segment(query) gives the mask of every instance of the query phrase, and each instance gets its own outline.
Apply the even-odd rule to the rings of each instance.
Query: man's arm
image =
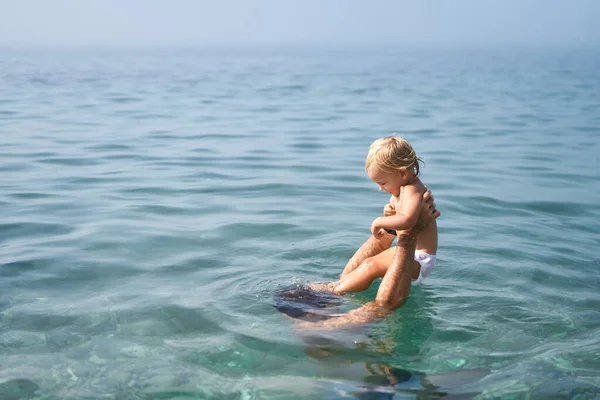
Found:
[[[412,271],[416,242],[416,238],[419,231],[416,227],[407,231],[403,231],[398,238],[398,243],[395,249],[391,265],[382,280],[375,300],[376,303],[383,308],[393,310],[401,306],[409,296],[411,284]]]
[[[398,241],[391,264],[381,282],[376,298],[375,302],[383,308],[391,311],[401,306],[409,296],[412,273],[412,269],[417,237],[432,221],[439,217],[440,213],[436,208],[435,204],[429,190],[427,190],[423,198],[425,202],[419,214],[417,222],[413,228],[402,232],[399,236]]]
[[[424,196],[424,204],[417,223],[413,228],[402,233],[398,241],[392,263],[381,283],[375,300],[364,305],[341,316],[316,323],[310,322],[303,322],[297,323],[297,329],[333,329],[362,324],[384,318],[394,310],[402,305],[409,296],[411,281],[411,271],[416,243],[416,237],[427,225],[440,216],[440,212],[436,208],[433,197],[428,189]]]
[[[333,318],[315,323],[311,322],[302,322],[297,324],[297,329],[321,329],[330,330],[363,324],[384,318],[403,304],[408,297],[410,291],[413,260],[418,229],[412,229],[401,234],[394,255],[392,263],[381,283],[375,301],[370,302],[339,317]]]
[[[379,254],[389,248],[395,239],[394,235],[385,232],[381,237],[374,235],[367,240],[348,262],[340,276],[340,279],[357,268],[368,258]],[[413,215],[410,227],[414,226],[420,214],[419,209],[428,209],[432,204],[435,209],[433,196],[430,191],[427,187],[425,192],[422,196],[419,192],[412,193],[410,201],[405,201],[411,205],[403,208],[403,212]],[[394,197],[392,196],[389,203],[384,208],[384,216],[377,219],[393,218],[397,211],[393,207],[393,201]],[[401,229],[408,229],[408,226]],[[391,228],[390,229],[395,230],[398,228]]]

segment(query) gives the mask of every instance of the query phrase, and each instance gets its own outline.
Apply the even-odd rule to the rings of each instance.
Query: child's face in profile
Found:
[[[375,183],[379,185],[381,191],[385,191],[391,194],[396,197],[399,196],[401,188],[406,182],[406,177],[407,173],[405,169],[389,172],[385,172],[380,169],[375,167],[376,168],[370,168],[367,172],[369,176]]]

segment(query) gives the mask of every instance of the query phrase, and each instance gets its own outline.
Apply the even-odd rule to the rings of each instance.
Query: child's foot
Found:
[[[335,288],[335,282],[330,282],[326,283],[311,283],[311,284],[307,286],[316,292],[329,292],[333,293],[333,289]]]
[[[315,290],[313,291],[325,292],[336,293],[334,292],[336,285],[337,287],[337,282],[331,282],[327,283],[315,283],[308,285],[310,289]]]

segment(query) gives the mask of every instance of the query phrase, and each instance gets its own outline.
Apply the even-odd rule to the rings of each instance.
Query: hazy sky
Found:
[[[416,44],[587,44],[600,45],[600,0],[303,0],[0,0],[0,45],[198,45],[228,43],[322,43],[359,44],[381,43]]]

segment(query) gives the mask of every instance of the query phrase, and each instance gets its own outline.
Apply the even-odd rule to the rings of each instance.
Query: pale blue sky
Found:
[[[522,44],[555,44],[600,45],[600,0],[291,0],[0,0],[0,45],[187,45],[263,43],[304,43],[367,44],[376,43],[461,45]]]

